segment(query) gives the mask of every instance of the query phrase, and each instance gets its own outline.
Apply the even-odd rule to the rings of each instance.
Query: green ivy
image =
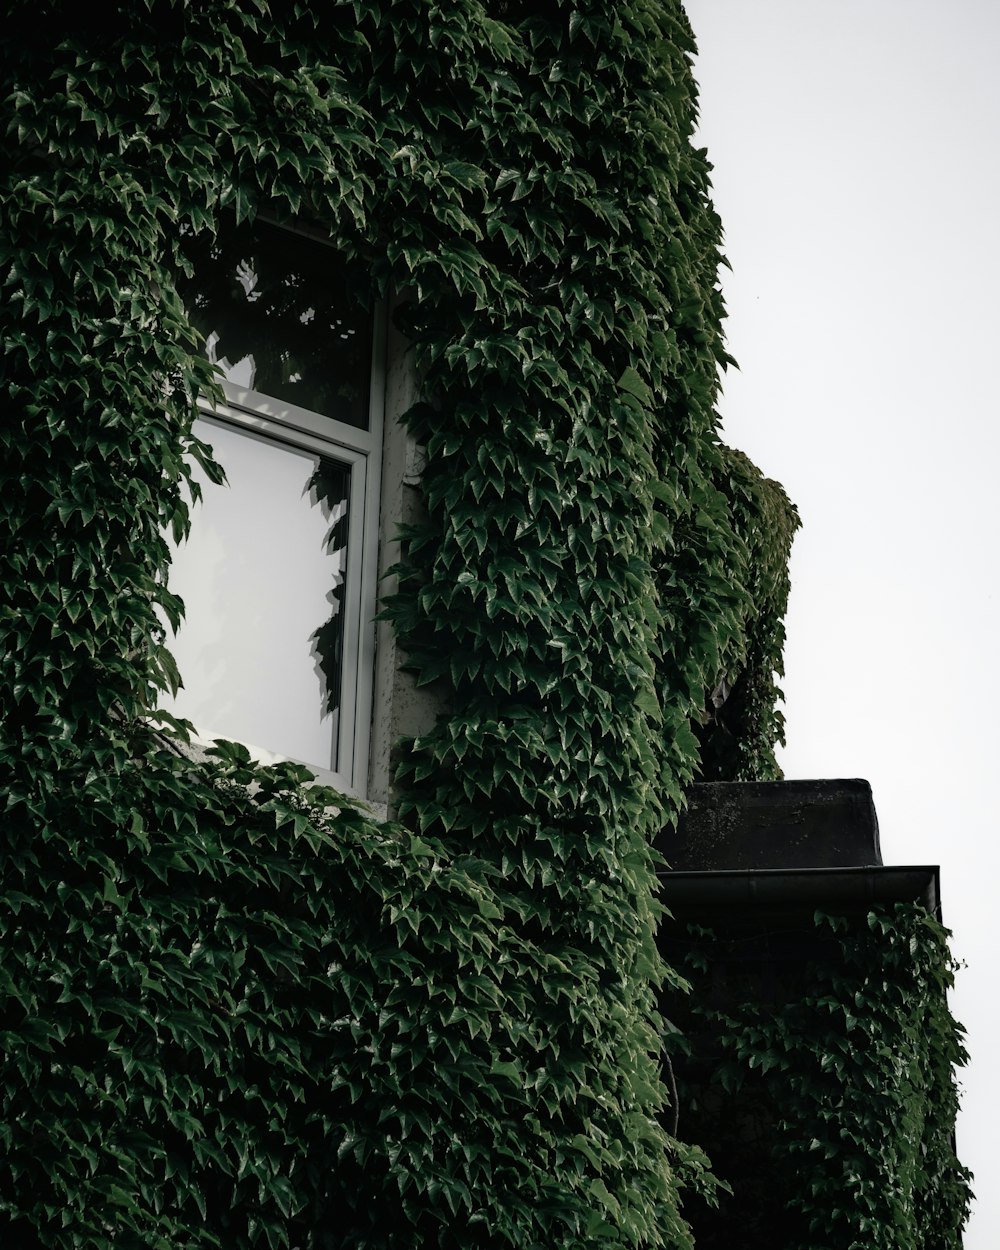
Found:
[[[11,1245],[133,1247],[437,1244],[446,1219],[451,1245],[505,1244],[533,1190],[506,1192],[506,1175],[524,1183],[538,1165],[504,1160],[513,1149],[512,1118],[527,1113],[524,1090],[499,1057],[515,1015],[498,1013],[514,978],[526,986],[547,973],[542,952],[521,947],[500,928],[492,890],[472,866],[451,865],[434,846],[390,825],[378,826],[339,794],[301,785],[308,775],[301,767],[252,768],[243,747],[221,747],[213,761],[192,764],[147,733],[142,767],[64,780],[64,809],[40,827],[30,796],[11,794],[6,819],[4,958],[4,1117],[0,1132],[0,1222]],[[72,819],[65,808],[70,798],[86,801]]]
[[[775,680],[783,674],[784,621],[789,591],[788,563],[793,537],[799,523],[798,512],[778,483],[765,478],[743,453],[722,447],[716,485],[728,507],[731,526],[744,542],[744,560],[736,568],[750,596],[733,642],[719,657],[719,666],[699,724],[694,725],[700,743],[701,781],[781,780],[782,774],[775,756],[775,746],[784,743],[784,720],[778,705],[782,694]]]
[[[689,143],[695,114],[690,31],[677,0],[598,4],[399,0],[269,6],[261,0],[121,0],[103,35],[48,0],[15,0],[8,16],[23,34],[0,49],[5,116],[0,234],[5,405],[0,454],[0,777],[7,805],[0,855],[4,904],[1,1216],[21,1246],[590,1246],[690,1246],[678,1187],[711,1190],[702,1155],[665,1133],[654,986],[682,987],[656,954],[652,834],[675,813],[698,766],[697,725],[720,674],[751,673],[734,768],[767,770],[779,724],[772,709],[790,513],[780,497],[718,444],[713,406],[722,363],[719,224],[708,199],[708,162]],[[426,447],[425,522],[406,533],[398,595],[385,607],[420,682],[445,684],[450,711],[425,738],[399,746],[399,825],[381,825],[291,768],[255,770],[234,746],[206,763],[187,760],[176,727],[152,736],[148,716],[178,678],[168,647],[182,605],[170,591],[168,534],[186,534],[196,398],[216,386],[178,292],[188,241],[262,214],[323,233],[372,302],[394,291],[423,385],[407,425]]]
[[[962,1030],[950,1016],[947,999],[954,972],[945,929],[919,904],[898,904],[852,918],[816,913],[813,933],[763,935],[756,940],[763,954],[755,958],[750,937],[724,938],[703,930],[693,932],[684,963],[695,992],[687,1039],[674,1045],[681,1082],[681,1130],[714,1133],[721,1165],[732,1163],[733,1206],[705,1220],[706,1247],[724,1243],[743,1194],[761,1195],[742,1224],[747,1246],[782,1244],[792,1250],[959,1250],[970,1203],[970,1174],[955,1158],[953,1133],[959,1103],[953,1070],[967,1061]],[[774,948],[796,942],[810,951],[806,962],[784,961]]]

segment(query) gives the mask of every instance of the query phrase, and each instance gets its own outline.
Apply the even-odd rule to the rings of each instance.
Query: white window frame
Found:
[[[386,307],[383,302],[374,307],[368,417],[368,429],[363,430],[263,393],[222,380],[225,404],[201,397],[198,405],[207,418],[257,433],[262,438],[328,457],[350,468],[350,493],[346,569],[341,609],[344,623],[337,758],[335,768],[324,768],[311,761],[303,761],[319,780],[360,798],[367,797],[375,656],[375,623],[378,571],[382,446],[385,398]],[[287,760],[277,745],[245,744],[255,757]],[[197,543],[197,514],[193,515],[189,542]]]

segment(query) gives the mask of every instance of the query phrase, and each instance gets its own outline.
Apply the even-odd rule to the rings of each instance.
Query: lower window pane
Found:
[[[350,466],[234,426],[202,419],[195,426],[197,435],[211,445],[228,478],[228,486],[216,486],[202,478],[203,500],[193,508],[191,537],[174,552],[169,587],[185,601],[185,619],[172,648],[185,686],[166,709],[192,721],[201,736],[233,738],[254,747],[336,772],[338,760]]]

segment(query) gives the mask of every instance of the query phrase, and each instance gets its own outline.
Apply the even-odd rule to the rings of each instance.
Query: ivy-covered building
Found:
[[[101,31],[56,4],[13,2],[9,16],[22,33],[0,50],[5,108],[2,285],[4,421],[0,424],[0,751],[3,996],[0,1054],[0,1238],[14,1247],[690,1247],[687,1212],[715,1191],[704,1153],[674,1130],[677,1095],[663,1069],[663,1020],[682,1013],[686,981],[657,951],[656,835],[676,819],[692,781],[773,779],[787,555],[797,516],[781,489],[718,439],[714,404],[723,349],[719,240],[704,154],[693,147],[692,34],[677,0],[592,4],[409,0],[270,6],[262,0],[125,0]],[[876,1227],[860,1204],[852,1246],[958,1246],[965,1194],[962,1172],[945,1168],[903,1192],[895,1212],[923,1202],[935,1217]],[[907,1106],[943,1097],[959,1047],[946,1013],[937,1015],[935,1078]],[[934,927],[931,994],[943,994],[947,953]]]
[[[956,1093],[953,1068],[965,1057],[946,999],[953,971],[941,925],[940,880],[935,865],[885,866],[871,788],[861,780],[700,783],[689,788],[687,810],[658,843],[672,865],[661,877],[661,898],[670,911],[657,936],[661,951],[692,983],[689,996],[669,1005],[672,1027],[665,1044],[665,1068],[671,1082],[671,1132],[708,1149],[724,1188],[704,1197],[690,1196],[684,1208],[700,1250],[727,1250],[737,1233],[742,1250],[816,1246],[930,1246],[959,1244],[968,1201],[968,1175],[955,1158]]]

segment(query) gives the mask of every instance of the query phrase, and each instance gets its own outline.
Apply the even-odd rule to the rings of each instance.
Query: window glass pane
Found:
[[[252,226],[229,224],[212,242],[201,236],[187,236],[185,250],[194,268],[193,278],[179,278],[178,290],[193,321],[205,337],[208,358],[219,365],[226,381],[362,429],[368,429],[372,315],[351,298],[343,263],[331,249],[297,234],[258,222]]]
[[[202,736],[230,738],[323,768],[337,768],[350,478],[349,466],[230,425],[204,419],[196,422],[196,433],[212,446],[228,477],[228,486],[216,486],[200,476],[204,500],[193,509],[191,539],[175,550],[168,584],[185,602],[186,616],[172,647],[185,686],[167,709],[192,721]]]

